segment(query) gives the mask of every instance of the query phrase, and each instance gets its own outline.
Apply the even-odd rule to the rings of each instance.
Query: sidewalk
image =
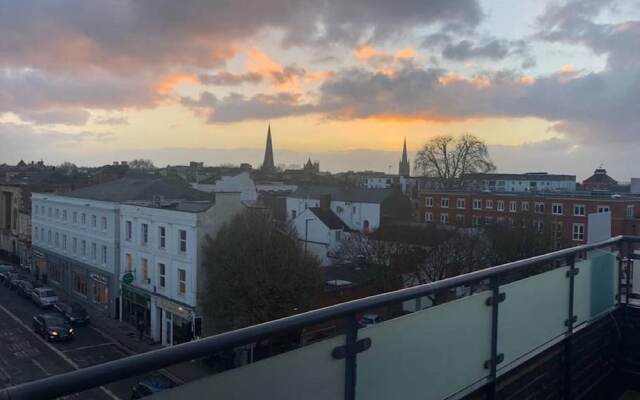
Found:
[[[121,346],[129,355],[138,354],[163,348],[161,344],[154,344],[150,338],[146,336],[142,340],[138,340],[138,333],[136,329],[130,325],[103,315],[98,315],[95,313],[91,313],[91,325],[98,331],[105,336],[111,339]],[[169,377],[183,383],[206,377],[215,373],[198,361],[191,361],[173,365],[163,369],[168,373]]]

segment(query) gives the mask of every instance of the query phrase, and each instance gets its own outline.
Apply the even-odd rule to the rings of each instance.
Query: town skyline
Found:
[[[0,18],[3,37],[10,38],[0,45],[0,80],[5,94],[0,98],[0,159],[11,164],[23,159],[44,159],[53,164],[68,160],[87,165],[101,165],[117,159],[150,158],[160,165],[185,163],[192,159],[216,163],[260,163],[267,123],[273,125],[277,164],[302,164],[309,156],[320,161],[328,171],[373,169],[385,172],[398,162],[398,150],[406,136],[410,159],[424,142],[437,135],[472,133],[486,142],[500,171],[522,172],[541,169],[587,177],[600,163],[623,181],[633,176],[633,148],[638,144],[636,108],[638,90],[637,27],[640,11],[638,2],[533,2],[505,3],[475,0],[421,4],[351,6],[329,1],[324,9],[304,0],[290,7],[275,1],[261,2],[261,9],[249,10],[232,6],[222,11],[188,2],[167,14],[150,12],[144,4],[108,3],[84,11],[71,7],[40,8],[32,13],[18,2],[8,5]],[[117,29],[100,21],[105,14],[120,22]],[[47,30],[39,29],[46,18]]]

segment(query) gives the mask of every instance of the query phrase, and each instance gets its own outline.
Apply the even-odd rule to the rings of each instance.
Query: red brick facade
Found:
[[[596,212],[610,210],[612,217],[611,235],[640,235],[640,198],[623,198],[603,197],[575,194],[564,195],[547,193],[499,193],[469,192],[423,192],[420,197],[418,218],[420,222],[455,225],[468,227],[479,226],[489,223],[514,223],[527,217],[534,221],[540,221],[544,223],[556,223],[561,225],[564,238],[577,244],[586,243],[588,228],[588,215]]]

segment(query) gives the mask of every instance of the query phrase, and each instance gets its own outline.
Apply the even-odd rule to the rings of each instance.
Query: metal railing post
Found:
[[[492,307],[491,318],[491,352],[490,359],[485,362],[484,367],[490,370],[489,375],[489,382],[486,387],[487,391],[487,398],[490,400],[494,400],[497,396],[497,365],[502,362],[504,358],[503,354],[498,354],[498,319],[499,303],[505,300],[505,294],[499,292],[499,286],[498,277],[492,277],[490,280],[490,284],[492,296],[487,299],[486,305]]]
[[[354,351],[347,351],[345,359],[345,400],[355,400],[356,396],[356,383],[357,353]],[[346,317],[346,343],[347,349],[352,349],[355,345],[357,341],[358,327],[355,314],[353,314]]]
[[[566,275],[569,280],[568,318],[565,322],[566,329],[566,337],[564,341],[564,374],[563,399],[572,399],[572,342],[573,328],[576,321],[577,323],[577,317],[574,313],[575,283],[575,276],[580,272],[575,266],[575,255],[571,255],[569,258],[569,269]]]

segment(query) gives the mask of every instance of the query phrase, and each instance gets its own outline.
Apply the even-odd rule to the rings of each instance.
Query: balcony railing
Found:
[[[196,380],[153,396],[158,399],[355,399],[437,399],[460,398],[480,389],[486,390],[486,398],[494,398],[498,378],[556,344],[565,340],[622,305],[628,304],[630,295],[633,246],[640,238],[619,236],[599,243],[584,245],[502,265],[435,282],[347,302],[211,337],[94,366],[5,389],[0,392],[0,399],[47,399],[69,394],[162,368],[332,320],[344,319],[344,333],[261,361]],[[357,316],[367,311],[455,289],[462,286],[475,287],[476,293],[363,328],[357,325]]]

